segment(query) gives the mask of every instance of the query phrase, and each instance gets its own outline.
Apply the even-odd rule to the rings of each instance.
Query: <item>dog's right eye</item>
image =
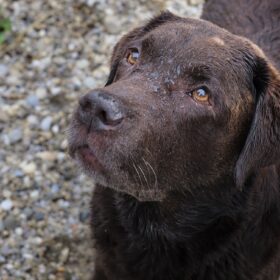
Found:
[[[136,49],[130,49],[128,52],[127,56],[127,60],[129,64],[133,65],[137,63],[138,60],[140,55],[138,50]]]
[[[207,89],[208,88],[202,87],[191,91],[187,94],[192,97],[195,101],[204,104],[209,104],[210,95]]]

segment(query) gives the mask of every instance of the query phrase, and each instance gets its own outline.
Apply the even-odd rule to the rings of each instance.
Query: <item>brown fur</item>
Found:
[[[150,280],[154,279],[167,280],[277,280],[280,275],[280,86],[279,65],[279,24],[280,6],[276,0],[264,1],[257,0],[243,1],[210,0],[206,3],[202,17],[216,23],[221,27],[204,20],[181,18],[166,12],[124,36],[114,48],[108,82],[104,88],[95,90],[80,99],[80,104],[74,114],[69,137],[70,153],[97,183],[92,202],[92,224],[97,253],[95,280],[109,279],[124,280]],[[209,103],[201,103],[193,98],[192,91],[202,87],[210,96]],[[136,65],[130,65],[127,60],[128,49],[137,49],[141,55]]]

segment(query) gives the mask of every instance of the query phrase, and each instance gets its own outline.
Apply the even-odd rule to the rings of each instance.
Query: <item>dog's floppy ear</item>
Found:
[[[120,61],[124,56],[127,50],[128,43],[135,41],[136,41],[142,37],[147,33],[151,31],[157,27],[167,22],[183,19],[167,11],[163,11],[157,16],[153,18],[145,25],[141,27],[135,29],[130,32],[122,37],[118,43],[116,45],[113,50],[111,61],[110,73],[105,86],[110,85],[114,80],[118,66]]]
[[[255,91],[256,107],[250,130],[246,140],[245,145],[237,162],[236,169],[236,180],[237,186],[241,188],[244,184],[249,175],[261,168],[280,162],[280,73],[264,58],[259,57],[254,59],[253,72],[253,90]]]

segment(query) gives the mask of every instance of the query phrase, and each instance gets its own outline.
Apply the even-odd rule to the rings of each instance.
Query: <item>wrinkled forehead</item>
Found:
[[[187,62],[191,60],[197,61],[206,60],[212,60],[224,61],[225,58],[230,59],[234,54],[233,38],[225,31],[201,20],[189,20],[184,21],[172,22],[164,24],[158,27],[145,35],[142,39],[142,44],[143,52],[148,52],[156,56],[177,59],[181,62],[185,60]]]
[[[154,68],[159,67],[158,70],[162,69],[166,72],[170,73],[178,70],[178,65],[180,66],[181,74],[188,73],[190,69],[194,69],[194,71],[199,72],[201,68],[206,71],[211,76],[215,75],[216,78],[221,79],[245,80],[247,75],[246,52],[247,45],[241,38],[232,34],[221,28],[203,20],[189,19],[185,20],[165,23],[150,31],[141,38],[142,57],[144,58],[144,62],[151,62]]]

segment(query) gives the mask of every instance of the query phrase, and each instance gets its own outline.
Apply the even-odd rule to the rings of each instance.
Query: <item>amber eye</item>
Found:
[[[132,65],[136,64],[138,60],[140,55],[139,56],[139,51],[136,49],[130,49],[128,53],[127,58],[128,63],[130,63]]]
[[[209,101],[209,95],[205,89],[201,88],[200,88],[198,89],[197,89],[191,92],[191,95],[194,100],[198,102],[205,103]]]

